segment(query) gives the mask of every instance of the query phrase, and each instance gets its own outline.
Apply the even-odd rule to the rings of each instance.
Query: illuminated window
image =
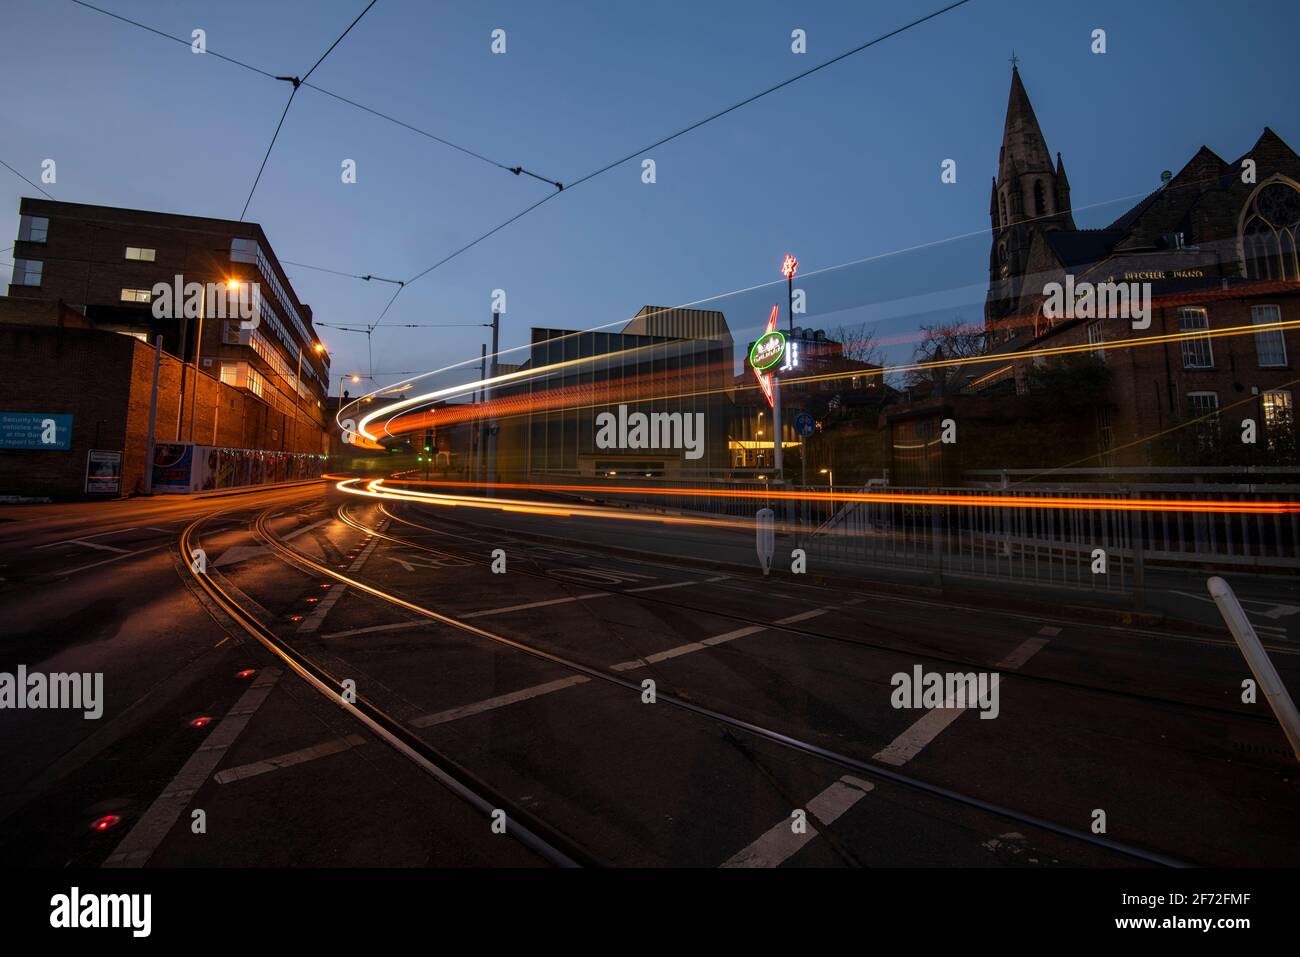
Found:
[[[1098,346],[1104,343],[1103,331],[1100,320],[1090,323],[1087,327],[1088,341],[1090,345]],[[1099,348],[1093,350],[1091,354],[1096,358],[1103,361],[1105,360],[1105,350]]]
[[[1261,400],[1264,414],[1265,425],[1269,428],[1275,428],[1290,427],[1292,420],[1293,410],[1292,393],[1288,390],[1274,390],[1263,393]]]
[[[18,237],[19,241],[26,241],[36,243],[45,243],[47,238],[49,218],[24,215],[20,219],[20,225]]]
[[[19,259],[15,259],[12,280],[12,285],[37,287],[41,285],[43,266],[42,261]]]
[[[1281,328],[1255,332],[1255,339],[1258,361],[1261,368],[1286,366],[1287,362],[1284,337]],[[1279,307],[1275,305],[1252,306],[1252,320],[1255,325],[1278,324],[1281,320]]]
[[[1184,369],[1203,369],[1213,368],[1213,359],[1211,341],[1207,335],[1191,335],[1181,340],[1181,349]],[[1179,331],[1185,333],[1208,332],[1208,311],[1199,307],[1183,307],[1179,313]]]
[[[121,301],[135,303],[149,303],[151,300],[151,291],[146,289],[140,289],[122,288],[120,297]]]
[[[237,363],[222,363],[220,373],[220,381],[224,384],[232,386],[237,386],[239,377],[239,368]]]
[[[260,374],[250,368],[247,373],[246,387],[252,392],[259,397],[263,397],[265,388],[263,379]]]
[[[154,262],[156,257],[156,250],[151,248],[137,247],[126,246],[125,258],[128,260],[145,261]]]

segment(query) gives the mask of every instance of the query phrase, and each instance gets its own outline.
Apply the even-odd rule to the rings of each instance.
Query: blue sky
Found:
[[[1205,144],[1229,160],[1247,151],[1267,124],[1293,147],[1300,143],[1300,117],[1294,107],[1294,44],[1300,9],[1292,0],[1229,5],[1191,0],[1070,4],[1023,0],[976,0],[645,154],[657,164],[657,183],[642,184],[639,158],[563,194],[403,291],[384,324],[486,322],[493,288],[507,290],[502,348],[523,345],[531,326],[587,328],[626,319],[647,303],[670,305],[715,298],[742,345],[763,322],[781,287],[724,295],[778,279],[782,254],[795,251],[805,272],[869,260],[808,278],[809,326],[875,321],[899,360],[917,323],[951,315],[978,322],[987,272],[989,187],[1001,138],[1013,48],[1050,148],[1064,154],[1080,227],[1104,226]],[[945,4],[940,0],[838,2],[443,2],[380,0],[313,76],[312,82],[500,160],[567,182],[770,85]],[[237,219],[290,88],[62,0],[7,0],[0,50],[8,93],[0,102],[0,158],[38,181],[42,158],[58,161],[57,199]],[[262,223],[280,259],[405,280],[553,189],[534,179],[513,176],[305,88],[296,98],[246,218]],[[203,27],[210,47],[278,74],[302,74],[364,6],[362,0],[97,0],[99,5],[177,36]],[[381,383],[476,356],[486,330],[381,328],[374,336],[374,368]],[[376,320],[393,288],[290,266],[293,284],[321,322],[362,325]],[[365,336],[322,328],[337,373],[366,372]],[[32,188],[0,168],[0,237],[16,236],[18,200]],[[507,53],[493,56],[488,46],[493,28],[506,29]],[[807,31],[808,54],[789,52],[794,28]],[[1107,30],[1107,54],[1090,52],[1092,29]],[[940,183],[940,163],[957,160],[957,184]],[[357,161],[358,183],[340,183],[342,160]]]

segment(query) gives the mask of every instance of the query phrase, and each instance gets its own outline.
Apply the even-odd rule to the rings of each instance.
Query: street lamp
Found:
[[[826,474],[828,477],[828,490],[833,497],[833,470],[829,468],[820,468],[820,474]]]

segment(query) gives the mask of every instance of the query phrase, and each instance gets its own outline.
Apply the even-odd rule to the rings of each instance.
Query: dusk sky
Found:
[[[1205,145],[1231,161],[1247,151],[1267,125],[1295,148],[1300,140],[1291,86],[1276,79],[1293,68],[1300,9],[1290,0],[1255,3],[974,0],[566,191],[405,290],[374,335],[374,369],[381,384],[478,356],[484,328],[400,329],[402,323],[485,323],[493,288],[507,290],[502,349],[526,344],[530,326],[589,328],[628,319],[643,305],[705,304],[723,310],[742,345],[784,296],[780,258],[792,250],[805,273],[897,252],[895,256],[809,278],[809,326],[878,322],[892,359],[907,358],[909,331],[939,316],[980,321],[988,253],[988,203],[1006,106],[1012,48],[1050,148],[1064,155],[1079,227],[1104,227]],[[311,78],[314,83],[510,165],[566,183],[733,103],[944,4],[944,0],[859,3],[444,3],[380,0]],[[0,52],[11,80],[1,106],[0,158],[38,183],[43,158],[58,161],[55,199],[237,219],[291,88],[64,0],[7,0]],[[246,217],[262,225],[280,259],[351,273],[409,278],[554,189],[536,179],[517,177],[305,87],[297,94]],[[365,5],[361,0],[225,0],[97,0],[99,5],[178,37],[203,27],[210,48],[276,74],[303,74]],[[285,264],[299,294],[322,323],[365,325],[376,320],[395,288]],[[367,373],[364,335],[321,328],[336,374]],[[6,169],[0,171],[0,250],[13,241],[20,197],[37,193]],[[941,184],[940,164],[949,157],[959,164],[956,185]],[[808,54],[789,51],[794,28],[807,30]],[[1093,28],[1107,30],[1107,53],[1089,51]],[[657,161],[657,183],[641,183],[643,157]],[[357,184],[339,181],[344,158],[357,162]],[[489,51],[494,28],[506,30],[507,53]],[[964,239],[916,252],[899,252],[954,237]],[[1237,30],[1239,18],[1272,25]],[[12,250],[0,252],[6,281]],[[957,289],[955,296],[911,297]]]

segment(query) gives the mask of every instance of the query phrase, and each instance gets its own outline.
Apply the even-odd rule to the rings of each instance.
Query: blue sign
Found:
[[[796,416],[794,423],[795,430],[801,437],[806,438],[812,435],[816,429],[816,424],[813,416],[805,412]]]
[[[71,432],[73,416],[69,414],[10,412],[0,412],[0,449],[65,450],[71,449]]]

